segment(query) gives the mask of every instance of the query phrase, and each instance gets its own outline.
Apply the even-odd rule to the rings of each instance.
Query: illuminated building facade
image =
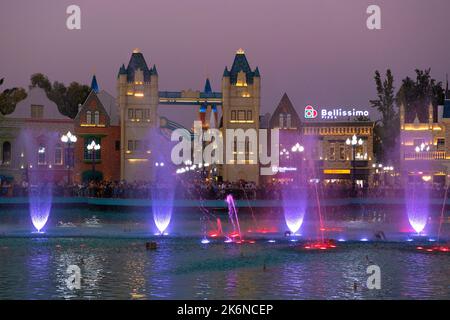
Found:
[[[372,177],[374,160],[373,149],[373,131],[374,123],[367,121],[321,121],[315,114],[312,118],[309,111],[314,110],[310,105],[305,108],[305,120],[301,121],[291,102],[285,93],[272,116],[270,122],[270,127],[280,129],[280,171],[272,179],[280,181],[292,181],[299,176],[297,172],[301,167],[305,179],[319,179],[328,182],[349,182],[354,178],[360,187],[372,183]],[[355,136],[362,142],[354,146],[348,144],[347,140]],[[294,147],[298,144],[302,149]]]
[[[447,84],[446,98],[443,106],[439,106],[435,108],[430,104],[425,112],[420,113],[407,110],[404,105],[400,105],[400,142],[401,146],[400,151],[400,166],[403,183],[419,182],[418,181],[431,183],[444,184],[449,183],[446,177],[450,171],[450,98]]]
[[[149,69],[143,55],[138,49],[134,49],[127,67],[123,65],[120,68],[117,80],[117,89],[118,95],[117,100],[120,118],[120,178],[129,181],[148,180],[152,180],[151,150],[150,145],[150,138],[151,130],[159,126],[159,122],[157,116],[157,110],[159,102],[158,81],[158,74],[155,66]]]
[[[75,146],[74,181],[78,182],[87,181],[94,179],[104,179],[110,181],[115,181],[120,180],[120,134],[119,117],[116,104],[116,99],[104,90],[100,91],[94,75],[91,87],[91,91],[86,100],[80,108],[78,113],[74,120],[75,135],[79,138]],[[92,141],[100,145],[100,149],[96,151],[89,151],[87,147]],[[92,162],[95,161],[95,171],[92,170]],[[96,153],[94,158],[92,152]]]

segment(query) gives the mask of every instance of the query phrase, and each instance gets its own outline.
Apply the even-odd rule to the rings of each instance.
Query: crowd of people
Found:
[[[173,181],[173,185],[167,186],[150,182],[137,181],[133,182],[121,181],[94,181],[68,184],[62,183],[48,185],[51,189],[54,197],[87,197],[110,198],[145,199],[151,198],[153,193],[157,190],[161,191],[167,188],[167,193],[171,189],[176,199],[209,200],[223,200],[228,194],[232,194],[235,199],[248,200],[262,199],[269,200],[282,200],[286,190],[299,189],[296,185],[272,181],[258,185],[253,182],[242,181],[234,182],[219,182],[211,180],[197,179],[188,180],[180,179]],[[405,190],[400,186],[357,186],[354,190],[351,182],[331,183],[310,183],[303,188],[309,198],[318,195],[322,198],[345,198],[349,197],[366,198],[392,198],[405,196]],[[32,187],[27,181],[15,182],[2,181],[0,185],[0,197],[19,197],[27,196]],[[430,185],[428,189],[431,196],[435,198],[443,198],[446,191],[444,186],[438,185]]]

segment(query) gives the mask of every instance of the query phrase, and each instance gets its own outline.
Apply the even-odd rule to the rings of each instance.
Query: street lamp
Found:
[[[358,139],[356,135],[353,135],[352,138],[353,139],[347,138],[346,142],[346,146],[347,145],[352,147],[352,168],[353,166],[352,173],[352,190],[353,194],[355,194],[356,188],[355,174],[356,166],[355,158],[356,148],[357,146],[361,146],[363,144],[363,140],[360,138]]]
[[[296,154],[297,153],[301,154],[304,152],[305,148],[297,142],[291,149],[292,153]],[[300,159],[299,168],[298,179],[301,185],[303,179],[302,178],[302,169],[303,159],[301,156]]]
[[[66,153],[67,171],[67,183],[70,184],[70,170],[73,165],[74,160],[73,153],[71,153],[71,145],[77,142],[77,137],[74,135],[69,131],[67,133],[62,135],[61,138],[61,142],[67,145]]]
[[[95,177],[95,165],[96,151],[100,150],[101,148],[100,144],[97,144],[93,139],[90,144],[87,145],[87,149],[92,155],[92,172],[93,180]]]

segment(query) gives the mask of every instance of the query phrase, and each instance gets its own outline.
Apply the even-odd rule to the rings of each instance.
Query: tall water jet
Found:
[[[420,234],[425,228],[427,224],[429,213],[429,190],[422,184],[414,183],[407,187],[405,196],[406,198],[406,205],[408,220],[411,226],[417,234]]]
[[[48,221],[52,204],[52,187],[54,176],[52,168],[53,155],[55,154],[55,147],[59,141],[59,133],[55,131],[46,131],[37,136],[33,131],[25,129],[21,131],[19,138],[22,147],[21,154],[21,166],[25,169],[26,175],[29,185],[29,210],[31,221],[36,231],[40,233],[43,229]]]
[[[303,223],[305,215],[306,209],[306,194],[305,190],[297,189],[291,189],[285,188],[282,193],[283,197],[283,207],[285,222],[291,233],[293,234],[297,233],[300,229]]]
[[[232,195],[230,194],[226,196],[226,200],[228,207],[228,212],[229,218],[233,228],[233,233],[232,231],[231,237],[234,238],[239,237],[240,240],[242,238],[241,233],[239,221],[234,199]]]
[[[29,192],[29,210],[32,223],[38,233],[41,233],[49,218],[52,202],[52,189],[51,184],[47,183],[46,184],[31,186]]]
[[[152,204],[152,211],[154,224],[155,224],[159,234],[165,235],[171,221],[172,216],[175,187],[174,168],[170,160],[170,155],[171,145],[164,136],[153,130],[150,134],[151,147],[153,156],[151,161],[153,176],[153,182],[150,189]]]

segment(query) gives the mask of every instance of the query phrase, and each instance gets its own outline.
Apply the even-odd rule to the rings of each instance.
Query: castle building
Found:
[[[120,68],[117,80],[117,101],[119,110],[120,124],[120,178],[128,181],[147,180],[152,180],[152,168],[151,161],[152,151],[150,145],[150,137],[152,130],[159,126],[157,115],[157,110],[159,101],[158,84],[158,74],[155,65],[150,69],[147,64],[142,53],[138,49],[134,49],[127,67],[123,64]]]
[[[240,48],[236,53],[233,64],[230,70],[226,67],[223,74],[222,83],[222,130],[224,146],[227,146],[226,129],[255,129],[257,133],[259,129],[261,77],[258,68],[252,70],[248,62],[244,51]],[[224,181],[237,181],[241,180],[252,181],[258,184],[259,178],[259,163],[250,159],[250,154],[258,156],[259,144],[252,145],[246,141],[238,141],[235,138],[235,148],[231,151],[234,155],[228,155],[232,160],[220,167],[220,174]],[[238,154],[237,150],[244,150],[245,160],[238,159]],[[224,151],[224,158],[227,159],[227,151]]]

